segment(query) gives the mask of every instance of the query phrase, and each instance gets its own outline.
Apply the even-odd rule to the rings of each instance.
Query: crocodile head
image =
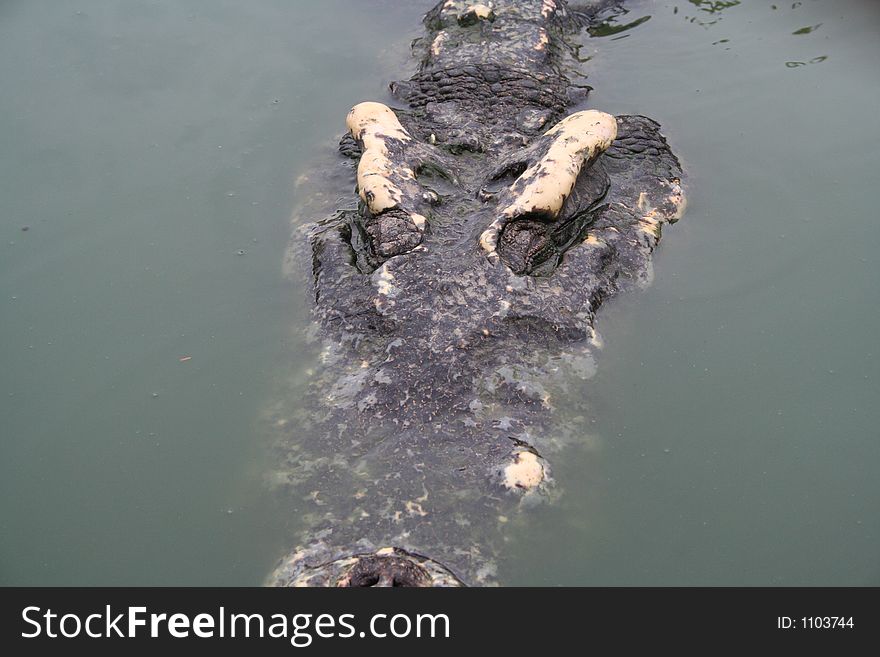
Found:
[[[279,477],[305,500],[312,523],[300,547],[284,558],[270,580],[277,584],[340,585],[441,585],[491,582],[504,526],[524,508],[553,494],[549,452],[566,429],[553,424],[550,371],[578,366],[597,342],[592,319],[603,300],[621,289],[646,283],[650,275],[650,257],[665,224],[678,220],[684,208],[680,166],[654,121],[641,116],[616,116],[593,109],[572,110],[573,90],[563,70],[567,34],[596,18],[597,6],[573,12],[559,0],[508,0],[482,5],[447,0],[428,13],[420,69],[409,81],[391,86],[406,106],[396,111],[378,102],[359,103],[348,113],[341,151],[350,158],[358,202],[306,227],[318,321],[325,344],[323,369],[315,375],[305,412],[283,442]]]

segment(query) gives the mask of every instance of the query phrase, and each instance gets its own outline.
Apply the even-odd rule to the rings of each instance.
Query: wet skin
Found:
[[[297,236],[292,257],[308,263],[315,295],[315,318],[325,350],[299,414],[286,422],[273,482],[290,492],[309,526],[269,578],[272,585],[417,586],[495,583],[506,528],[530,507],[555,497],[551,459],[579,428],[554,420],[553,395],[566,376],[575,376],[597,345],[593,319],[604,298],[649,282],[651,254],[660,239],[662,224],[676,222],[684,208],[680,166],[654,121],[641,116],[613,116],[584,108],[585,91],[572,85],[567,72],[573,64],[566,38],[616,9],[605,2],[572,8],[557,0],[497,0],[491,7],[449,0],[438,5],[424,18],[428,34],[416,48],[421,68],[409,81],[391,84],[402,106],[394,111],[375,102],[353,107],[340,151],[350,164],[345,175],[358,189],[358,204],[338,209]]]

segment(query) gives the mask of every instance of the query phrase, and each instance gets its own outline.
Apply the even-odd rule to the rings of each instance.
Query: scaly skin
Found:
[[[590,367],[595,312],[606,297],[649,280],[651,254],[660,238],[662,224],[674,222],[684,209],[680,166],[654,121],[638,116],[611,117],[595,110],[572,114],[571,105],[584,99],[566,77],[566,36],[598,19],[608,2],[572,10],[559,0],[497,0],[491,7],[450,0],[428,12],[419,70],[411,80],[391,86],[407,107],[395,112],[377,103],[360,104],[349,114],[341,151],[358,164],[349,181],[358,183],[360,202],[306,227],[316,302],[315,315],[326,348],[301,409],[279,444],[275,482],[289,489],[310,521],[298,547],[282,559],[268,582],[277,585],[478,585],[496,583],[496,558],[502,551],[505,529],[532,504],[554,497],[550,460],[580,427],[554,421],[553,398],[567,381]]]

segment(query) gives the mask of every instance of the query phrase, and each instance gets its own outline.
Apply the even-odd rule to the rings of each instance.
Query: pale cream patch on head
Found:
[[[386,261],[373,275],[373,279],[379,294],[385,296],[394,297],[401,291],[394,284],[394,276],[388,269]]]
[[[347,116],[347,125],[353,138],[363,145],[363,153],[358,166],[357,181],[360,196],[374,214],[378,214],[385,210],[396,207],[402,201],[403,193],[392,181],[392,174],[405,179],[415,179],[414,172],[404,165],[392,163],[386,140],[393,139],[405,142],[410,141],[411,137],[401,125],[393,111],[384,104],[375,102],[365,102],[354,106]]]
[[[503,469],[503,483],[509,489],[518,489],[531,490],[543,482],[545,477],[544,468],[536,454],[527,450],[521,450],[514,453],[513,461]]]
[[[423,215],[415,213],[411,213],[410,216],[413,222],[419,230],[424,230],[425,225],[426,223],[426,219]]]
[[[497,230],[490,229],[485,230],[481,235],[480,240],[480,244],[483,249],[488,252],[494,252],[497,245]]]
[[[590,331],[591,335],[588,339],[589,344],[598,349],[604,349],[604,341],[600,334],[593,328],[591,326]]]
[[[670,190],[665,199],[664,205],[668,205],[673,209],[672,212],[666,211],[661,212],[660,210],[651,205],[646,192],[641,192],[638,199],[637,204],[638,209],[643,213],[645,219],[657,218],[657,220],[665,220],[673,223],[682,217],[687,207],[687,200],[680,182],[676,179],[664,183]]]
[[[376,102],[368,101],[360,103],[352,108],[347,116],[346,123],[353,137],[360,141],[365,141],[364,145],[368,148],[372,146],[380,147],[384,146],[384,139],[389,137],[409,142],[410,137],[406,130],[402,127],[393,111],[386,105]]]
[[[646,202],[643,206],[642,201],[643,192],[639,200],[639,207],[643,210],[643,214],[639,222],[639,229],[643,232],[659,239],[660,233],[660,228],[662,221],[661,213],[655,208],[651,208],[646,211],[644,209],[649,207]]]
[[[523,188],[502,212],[503,216],[512,217],[538,210],[555,218],[558,214],[571,191],[585,161],[592,159],[609,147],[617,135],[617,121],[612,115],[594,109],[571,114],[545,133],[544,138],[552,141],[544,157],[527,168],[511,188],[517,187],[521,180],[526,182]]]
[[[359,163],[357,177],[360,196],[374,214],[378,214],[385,210],[396,207],[402,201],[402,191],[390,181],[391,163],[387,156],[377,152],[364,152]]]
[[[655,207],[649,202],[647,192],[641,192],[637,201],[637,208],[642,214],[640,221],[640,229],[644,232],[659,238],[661,225],[664,221],[673,223],[682,217],[685,211],[687,203],[683,190],[678,180],[663,183],[671,188],[660,207]]]
[[[496,249],[497,245],[498,236],[503,226],[501,219],[497,219],[480,235],[480,245],[487,253],[494,253]]]
[[[537,51],[543,51],[550,42],[550,39],[547,30],[543,28],[540,28],[539,36],[538,40],[533,49]]]
[[[468,7],[465,11],[465,13],[473,13],[479,20],[484,20],[492,16],[493,12],[492,8],[484,4],[475,4]]]
[[[431,45],[431,50],[432,54],[436,57],[440,55],[442,51],[442,45],[446,40],[448,36],[447,31],[440,31],[434,39]]]
[[[643,233],[652,237],[655,239],[659,239],[661,234],[660,229],[660,222],[656,221],[643,220],[639,222],[639,230]]]
[[[679,182],[673,182],[671,186],[672,188],[671,192],[667,198],[670,203],[676,208],[675,212],[671,215],[670,220],[673,222],[679,220],[685,213],[687,206],[687,199]]]
[[[499,317],[503,318],[506,317],[511,307],[511,303],[506,300],[499,300],[499,310],[493,313],[492,317]]]
[[[416,515],[422,517],[429,515],[424,509],[421,504],[411,501],[407,501],[405,504],[405,508],[410,515]]]
[[[557,6],[554,0],[543,0],[541,13],[544,18],[548,18],[557,10]]]

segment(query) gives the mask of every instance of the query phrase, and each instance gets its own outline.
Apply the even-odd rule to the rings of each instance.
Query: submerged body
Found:
[[[298,547],[282,559],[269,582],[278,585],[445,585],[493,583],[506,527],[523,509],[554,494],[549,456],[577,429],[553,422],[552,377],[581,368],[596,340],[592,320],[605,297],[646,281],[662,224],[676,221],[684,209],[680,165],[652,120],[638,116],[615,117],[593,109],[569,111],[586,96],[564,73],[566,36],[598,19],[609,3],[595,3],[573,10],[559,0],[501,0],[485,5],[446,0],[428,13],[419,71],[408,81],[391,87],[406,108],[395,111],[380,103],[364,102],[351,110],[341,151],[351,159],[360,202],[306,228],[318,323],[325,347],[301,414],[280,443],[276,482],[292,490],[310,524]]]

